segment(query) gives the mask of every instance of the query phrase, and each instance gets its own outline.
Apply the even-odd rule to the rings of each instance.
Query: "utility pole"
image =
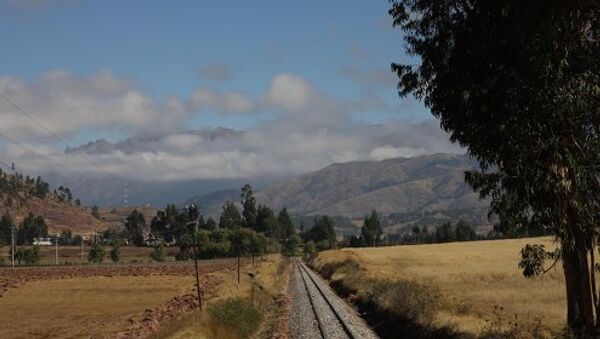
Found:
[[[56,235],[55,236],[55,265],[58,266],[58,244],[59,238],[58,234]]]
[[[237,261],[237,286],[239,290],[240,280],[240,262],[241,242],[240,225],[237,225],[236,228],[235,241]]]
[[[15,249],[16,251],[15,244],[15,225],[13,224],[11,228],[11,245],[12,263],[12,267],[16,266],[15,265]]]
[[[199,305],[199,309],[202,310],[202,296],[200,288],[200,284],[198,262],[198,245],[197,234],[199,226],[199,222],[200,214],[198,214],[195,221],[191,221],[187,223],[188,229],[192,231],[193,247],[192,245],[193,251],[195,270],[196,282],[197,296]],[[188,213],[188,217],[192,217],[191,212],[196,206],[192,204],[191,206],[186,206],[186,212]]]

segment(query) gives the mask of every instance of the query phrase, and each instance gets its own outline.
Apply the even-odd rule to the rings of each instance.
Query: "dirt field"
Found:
[[[157,329],[162,322],[175,318],[183,311],[194,308],[195,298],[190,293],[194,291],[193,267],[191,263],[171,263],[163,264],[114,265],[108,266],[80,267],[0,268],[0,338],[69,338],[88,337],[97,338],[121,336],[144,336]],[[218,286],[223,282],[223,276],[232,276],[236,263],[231,260],[202,261],[201,268],[202,284],[206,298],[213,297]]]
[[[485,241],[428,245],[403,246],[357,249],[345,249],[320,253],[314,263],[317,268],[323,269],[327,264],[338,263],[348,260],[358,263],[360,274],[354,271],[337,270],[331,278],[335,280],[345,280],[359,291],[367,287],[363,285],[368,278],[377,281],[410,281],[424,286],[441,295],[433,298],[443,300],[433,319],[439,325],[449,325],[467,333],[478,334],[492,326],[504,326],[503,331],[516,322],[534,327],[539,322],[547,335],[552,336],[551,331],[558,331],[564,326],[566,319],[566,300],[563,275],[560,265],[542,277],[534,279],[525,279],[517,266],[520,259],[520,249],[527,243],[543,244],[548,248],[554,248],[553,242],[547,238]]]

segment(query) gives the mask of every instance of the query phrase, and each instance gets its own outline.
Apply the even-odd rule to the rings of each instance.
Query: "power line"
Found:
[[[64,165],[56,160],[50,158],[38,152],[34,149],[23,144],[4,134],[0,133],[0,137],[21,148],[25,153],[30,152],[34,154],[43,159],[53,163],[59,167],[64,168],[62,169],[69,170]],[[8,167],[12,170],[12,165]]]
[[[64,144],[67,146],[69,146],[67,142],[59,136],[54,133],[51,131],[40,122],[29,114],[23,109],[18,105],[13,102],[7,97],[4,94],[0,93],[0,98],[4,99],[8,104],[14,108],[19,112],[27,117],[35,123],[49,134],[59,140]]]
[[[0,165],[4,166],[5,167],[9,170],[12,170],[12,166],[11,166],[4,162],[0,160]]]
[[[34,153],[40,157],[44,159],[50,161],[54,161],[36,151],[32,148],[24,145],[18,142],[12,138],[7,136],[7,135],[0,133],[0,137],[5,139],[6,140],[7,140],[15,145],[19,146],[24,152],[30,152]]]
[[[72,148],[67,141],[66,141],[60,136],[53,132],[38,120],[35,118],[24,109],[14,102],[4,94],[0,93],[0,98],[2,99],[12,107],[18,112],[22,114],[32,121],[52,137],[58,140],[69,149]],[[121,178],[107,170],[103,169],[101,165],[89,157],[86,153],[77,151],[74,154],[78,155],[84,159],[96,168],[104,172],[110,176],[117,179],[121,180]],[[13,140],[8,140],[16,144],[18,144]],[[35,153],[40,154],[34,151]],[[49,160],[48,158],[45,159]]]

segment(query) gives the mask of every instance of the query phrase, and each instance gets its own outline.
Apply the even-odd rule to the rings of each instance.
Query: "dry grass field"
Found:
[[[217,276],[221,278],[222,283],[218,287],[214,297],[208,303],[216,303],[225,299],[238,297],[252,302],[262,314],[263,318],[258,337],[272,337],[271,332],[277,330],[277,321],[281,311],[277,306],[276,302],[282,295],[287,284],[287,275],[285,271],[288,266],[288,260],[278,254],[268,256],[262,261],[257,261],[256,266],[248,265],[244,266],[241,273],[241,281],[239,286],[237,282],[237,272],[224,273],[220,272]],[[238,338],[226,329],[217,324],[212,323],[206,313],[191,315],[187,318],[168,327],[160,337],[172,339],[201,338],[219,339]]]
[[[79,338],[84,337],[95,338],[114,337],[116,333],[131,329],[133,325],[141,324],[146,328],[144,318],[148,318],[148,311],[157,315],[166,303],[171,302],[173,298],[194,292],[193,266],[189,263],[183,263],[122,265],[79,267],[5,268],[0,270],[0,315],[0,338]],[[209,297],[215,294],[216,288],[221,282],[221,277],[233,275],[235,265],[233,260],[202,261],[201,267],[202,285]],[[163,312],[160,317],[170,316]]]
[[[95,277],[58,280],[34,281],[14,290],[10,290],[0,299],[0,326],[3,338],[57,338],[104,337],[127,328],[129,316],[168,301],[175,296],[189,292],[193,284],[193,276],[151,276],[149,277]]]
[[[525,279],[517,266],[520,259],[520,249],[527,243],[544,244],[548,249],[555,246],[550,238],[531,238],[529,239],[482,241],[474,242],[354,249],[346,249],[321,252],[313,263],[316,267],[322,269],[326,266],[350,260],[362,267],[358,276],[355,271],[339,269],[332,275],[331,280],[345,280],[358,290],[365,287],[366,281],[405,281],[414,282],[432,291],[441,306],[436,309],[433,320],[436,325],[443,326],[449,325],[463,332],[478,335],[490,327],[490,322],[505,329],[514,325],[515,320],[533,329],[537,323],[541,323],[541,332],[550,337],[564,326],[566,319],[566,299],[562,271],[559,265],[544,276],[534,279]]]

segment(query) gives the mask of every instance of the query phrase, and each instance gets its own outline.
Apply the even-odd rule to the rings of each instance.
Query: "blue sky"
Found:
[[[236,2],[210,1],[75,1],[52,1],[46,6],[42,1],[26,0],[25,4],[17,5],[12,1],[4,1],[0,10],[2,52],[0,56],[0,74],[20,76],[32,80],[51,70],[62,69],[83,76],[92,74],[101,69],[108,69],[118,75],[134,79],[139,87],[159,100],[168,95],[188,96],[197,86],[208,86],[221,90],[241,91],[256,96],[265,91],[274,75],[285,72],[300,75],[327,94],[350,98],[360,95],[361,87],[339,73],[341,68],[350,66],[365,70],[374,69],[387,70],[392,61],[404,60],[400,32],[391,28],[387,13],[388,1],[242,1]],[[232,80],[220,83],[202,79],[198,74],[199,68],[216,63],[225,64],[231,68]],[[370,112],[366,120],[380,121],[386,117],[427,118],[427,112],[416,104],[413,109],[396,112]],[[214,125],[223,124],[243,128],[254,123],[253,119],[243,117],[225,119],[209,114],[201,118],[194,119],[194,123]],[[400,102],[393,87],[376,89],[389,104]]]
[[[209,144],[186,135],[161,140],[150,153],[140,150],[134,165],[155,162],[178,168],[168,168],[169,173],[182,172],[174,180],[194,177],[197,166],[218,163],[205,177],[220,177],[223,167],[239,169],[226,175],[233,177],[300,174],[338,161],[375,160],[392,157],[456,151],[423,105],[411,98],[401,100],[396,93],[394,76],[389,70],[391,62],[419,63],[404,53],[401,32],[393,29],[387,13],[389,1],[259,1],[55,0],[0,0],[0,91],[73,146],[104,138],[114,143],[132,136],[183,133],[187,130],[223,127],[244,131],[244,137],[227,135]],[[88,172],[94,169],[64,154],[64,145],[50,137],[8,105],[0,100],[1,131],[47,157]],[[0,160],[7,162],[17,160],[33,171],[49,166],[37,157],[6,142],[0,143]],[[116,145],[111,159],[107,154],[102,161],[110,162],[114,172],[139,174],[139,170],[131,170]],[[311,148],[300,148],[297,143],[314,142]],[[295,164],[292,160],[301,157],[303,164]],[[153,178],[163,178],[165,174],[156,172]],[[188,162],[190,156],[197,157],[196,162]]]

